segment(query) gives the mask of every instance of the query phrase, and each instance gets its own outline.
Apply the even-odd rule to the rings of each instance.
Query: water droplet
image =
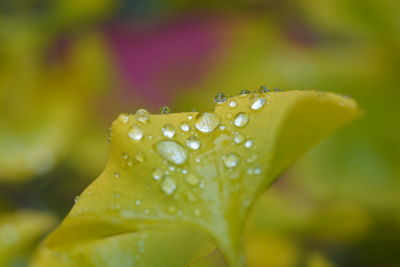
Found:
[[[125,114],[120,114],[118,118],[118,119],[120,122],[125,124],[128,123],[129,119],[129,115]]]
[[[253,144],[253,141],[249,139],[250,140],[247,140],[244,144],[245,147],[247,148],[251,148]]]
[[[150,210],[149,209],[145,209],[144,212],[145,214],[149,214]]]
[[[219,128],[221,130],[225,130],[226,129],[226,125],[220,125]]]
[[[136,153],[136,160],[141,163],[143,163],[145,160],[145,155],[144,153],[139,151],[139,152]]]
[[[198,176],[194,175],[196,174],[191,173],[185,176],[185,182],[190,185],[193,186],[194,186],[198,185],[199,181],[200,181],[198,177]]]
[[[166,177],[163,181],[161,186],[164,193],[170,195],[176,190],[177,186],[174,179],[170,177]]]
[[[248,90],[246,89],[244,89],[240,91],[239,94],[239,95],[243,96],[252,93]]]
[[[193,116],[191,115],[187,115],[187,118],[190,120],[194,119],[193,118]]]
[[[160,156],[161,156],[165,159],[171,162],[179,165],[184,163],[187,159],[188,155],[186,149],[178,143],[174,141],[168,141],[164,140],[166,141],[161,141],[156,144],[156,150]]]
[[[180,125],[180,129],[185,132],[187,132],[191,129],[190,125],[186,122],[182,122]]]
[[[168,169],[171,171],[175,171],[176,169],[177,168],[173,165],[169,165],[171,166],[168,166]]]
[[[119,172],[115,172],[114,175],[115,178],[120,178],[120,173]]]
[[[261,108],[265,105],[266,101],[265,97],[259,94],[254,94],[254,95],[250,97],[250,105],[251,109],[256,110],[260,109]]]
[[[230,153],[222,157],[225,166],[228,168],[232,168],[236,167],[239,163],[240,162],[240,158],[237,154],[233,153]]]
[[[259,94],[260,93],[265,93],[270,92],[270,90],[266,85],[264,85],[262,86],[258,89]]]
[[[226,102],[226,98],[227,99],[224,93],[219,92],[219,94],[218,92],[214,98],[214,102],[220,104]]]
[[[182,173],[185,174],[189,173],[188,172],[187,169],[182,169]]]
[[[282,92],[283,90],[277,87],[273,89],[275,90],[273,91],[278,92]]]
[[[198,201],[198,197],[196,195],[189,191],[187,191],[186,194],[186,196],[189,202],[194,202]]]
[[[128,135],[132,140],[136,140],[137,141],[142,139],[143,137],[143,132],[140,126],[136,124],[133,124],[128,133]]]
[[[245,126],[248,122],[249,120],[249,116],[245,113],[243,112],[238,113],[235,117],[235,118],[233,122],[236,127],[241,127]]]
[[[234,100],[232,99],[228,101],[228,105],[229,107],[233,108],[237,106],[237,102]]]
[[[80,196],[78,195],[74,198],[74,202],[77,203],[79,200]]]
[[[145,109],[139,109],[135,114],[135,116],[136,120],[144,124],[146,124],[148,122],[149,118],[149,112]]]
[[[152,173],[152,176],[154,180],[160,180],[163,176],[164,173],[162,169],[158,168],[155,168]]]
[[[161,106],[159,110],[161,114],[169,114],[170,112],[170,108],[166,106]]]
[[[219,125],[220,121],[220,119],[216,114],[212,113],[201,113],[197,116],[195,125],[198,130],[204,133],[209,133],[213,131]]]
[[[141,200],[136,200],[135,203],[137,206],[141,205]]]
[[[188,147],[194,150],[196,150],[200,148],[201,144],[200,140],[195,136],[189,136],[191,137],[187,138],[186,143]]]
[[[237,134],[234,138],[234,142],[237,144],[240,144],[244,142],[245,140],[245,136],[241,134]]]
[[[165,124],[162,129],[162,133],[165,137],[169,138],[173,138],[175,134],[176,131],[175,130],[174,126],[168,123],[169,124]]]

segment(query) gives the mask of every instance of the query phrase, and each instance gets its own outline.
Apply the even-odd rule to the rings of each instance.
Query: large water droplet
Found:
[[[237,154],[233,153],[229,153],[229,154],[223,156],[223,161],[224,165],[228,168],[232,168],[236,167],[239,163],[240,162],[240,158]]]
[[[164,125],[162,129],[162,133],[165,137],[169,138],[173,138],[175,134],[176,131],[175,130],[174,126],[168,123],[169,124]]]
[[[137,141],[142,139],[143,137],[143,132],[140,126],[134,123],[128,132],[128,136],[133,140],[135,140]]]
[[[148,122],[149,118],[149,112],[145,109],[139,109],[135,114],[135,116],[136,120],[144,124],[146,124]]]
[[[249,117],[246,113],[242,112],[238,113],[235,117],[233,122],[236,127],[241,127],[245,126],[248,122],[249,121]]]
[[[188,132],[189,131],[191,127],[190,126],[187,122],[182,122],[180,125],[180,129],[185,132]]]
[[[249,100],[250,101],[250,105],[251,109],[256,110],[260,109],[261,108],[265,105],[266,101],[265,97],[259,94],[254,94],[256,95],[251,96]]]
[[[161,156],[165,159],[171,162],[179,165],[185,163],[188,157],[187,150],[182,146],[178,143],[174,141],[170,141],[164,140],[165,141],[161,141],[156,144],[156,150],[160,156]]]
[[[186,141],[187,146],[192,149],[195,150],[199,149],[201,145],[201,143],[199,139],[195,136],[190,136]]]
[[[220,121],[220,119],[216,114],[212,113],[200,113],[196,119],[195,127],[200,131],[204,133],[208,133],[214,131],[215,128],[219,125]]]
[[[155,168],[152,173],[152,176],[154,180],[159,180],[163,177],[164,173],[162,169],[158,168]]]
[[[120,114],[118,118],[118,119],[120,122],[125,124],[128,123],[129,119],[129,115],[127,114]]]
[[[194,175],[196,174],[191,173],[185,176],[185,182],[190,185],[193,186],[194,186],[198,185],[199,181],[200,181],[198,177],[198,176]]]
[[[177,186],[174,179],[170,177],[166,177],[163,181],[161,186],[164,193],[168,194],[169,195],[173,193],[176,190]]]
[[[219,92],[219,94],[218,92],[214,98],[214,102],[219,104],[222,103],[226,102],[226,98],[227,99],[224,93]]]
[[[237,102],[234,100],[232,99],[228,101],[228,105],[229,107],[233,108],[237,106]]]
[[[170,112],[170,108],[166,106],[161,106],[159,110],[161,114],[169,114]]]

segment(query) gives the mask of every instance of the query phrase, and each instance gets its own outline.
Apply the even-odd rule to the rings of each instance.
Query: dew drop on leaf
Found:
[[[180,129],[185,132],[188,132],[189,131],[191,127],[190,126],[187,122],[182,122],[180,125]]]
[[[145,160],[145,154],[142,152],[137,152],[136,155],[136,160],[141,163],[143,163]]]
[[[198,130],[204,133],[209,133],[213,131],[220,123],[220,119],[217,114],[211,113],[201,113],[197,116],[195,126],[197,129]]]
[[[262,86],[258,89],[259,94],[260,93],[265,93],[270,92],[270,90],[266,85],[264,85]]]
[[[228,105],[229,107],[233,108],[237,106],[237,102],[234,100],[232,99],[228,101]]]
[[[143,137],[143,132],[140,126],[136,124],[133,124],[128,132],[128,135],[130,139],[137,141],[142,139]]]
[[[165,159],[173,163],[178,165],[182,164],[186,162],[188,156],[187,151],[183,146],[178,143],[174,141],[166,140],[162,141],[161,141],[156,144],[156,150],[159,155]]]
[[[234,153],[230,153],[222,157],[224,165],[228,168],[232,168],[236,167],[239,163],[241,158],[236,154]]]
[[[193,186],[199,185],[198,184],[200,180],[195,174],[191,173],[185,176],[185,182],[190,185]]]
[[[164,193],[170,195],[176,190],[177,186],[174,179],[170,177],[166,177],[163,181],[161,187]]]
[[[159,110],[161,114],[169,114],[170,112],[170,108],[166,106],[161,106]]]
[[[196,150],[200,148],[201,144],[200,140],[195,136],[190,136],[186,141],[187,146],[191,149]]]
[[[243,112],[239,112],[241,113],[238,113],[235,117],[233,122],[236,127],[243,127],[247,124],[249,120],[249,116],[245,113]]]
[[[237,144],[240,144],[244,142],[245,140],[245,136],[241,134],[237,134],[234,138],[234,142]]]
[[[152,173],[152,176],[154,180],[160,180],[163,176],[164,173],[162,169],[158,168],[155,168]]]
[[[254,95],[250,97],[250,105],[251,109],[256,110],[260,109],[261,108],[265,105],[266,101],[265,97],[259,94],[254,94]]]
[[[136,120],[144,124],[146,124],[148,122],[149,118],[149,112],[145,109],[139,109],[135,114],[135,116]]]
[[[226,102],[226,98],[227,99],[224,93],[219,92],[219,94],[218,92],[214,98],[214,102],[220,104]]]
[[[253,144],[253,141],[249,139],[250,140],[247,140],[244,144],[245,147],[247,148],[251,148]]]
[[[165,137],[169,138],[173,138],[176,132],[174,126],[168,123],[169,124],[164,125],[162,129],[162,133]]]
[[[129,122],[129,116],[126,114],[120,114],[118,118],[118,119],[120,122],[125,124]]]

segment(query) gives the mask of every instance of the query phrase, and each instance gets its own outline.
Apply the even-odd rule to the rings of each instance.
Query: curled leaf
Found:
[[[241,233],[249,210],[256,199],[286,167],[309,148],[338,128],[361,114],[354,100],[333,94],[308,91],[247,93],[220,101],[213,111],[200,113],[195,112],[158,115],[149,115],[142,110],[138,115],[122,115],[113,123],[109,161],[103,173],[82,194],[74,207],[58,229],[49,236],[35,261],[36,266],[73,265],[96,265],[100,262],[105,266],[120,266],[133,264],[137,266],[159,266],[157,260],[162,259],[168,262],[163,266],[186,266],[218,247],[230,266],[239,266],[244,264]],[[136,249],[134,244],[143,244],[142,255]]]

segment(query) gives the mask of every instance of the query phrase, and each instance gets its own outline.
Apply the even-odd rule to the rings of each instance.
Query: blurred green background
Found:
[[[332,91],[354,97],[365,112],[365,116],[322,143],[299,160],[261,198],[252,212],[245,234],[246,250],[249,266],[272,267],[309,266],[313,267],[346,266],[400,266],[400,112],[400,2],[395,0],[325,0],[321,1],[267,0],[232,1],[90,0],[7,0],[0,3],[0,266],[25,266],[38,241],[63,218],[74,203],[74,197],[99,175],[105,165],[107,154],[107,130],[118,113],[131,112],[143,107],[153,112],[163,105],[168,105],[174,112],[206,109],[213,106],[212,98],[218,90],[234,96],[241,89],[254,90],[264,84],[272,88]]]

